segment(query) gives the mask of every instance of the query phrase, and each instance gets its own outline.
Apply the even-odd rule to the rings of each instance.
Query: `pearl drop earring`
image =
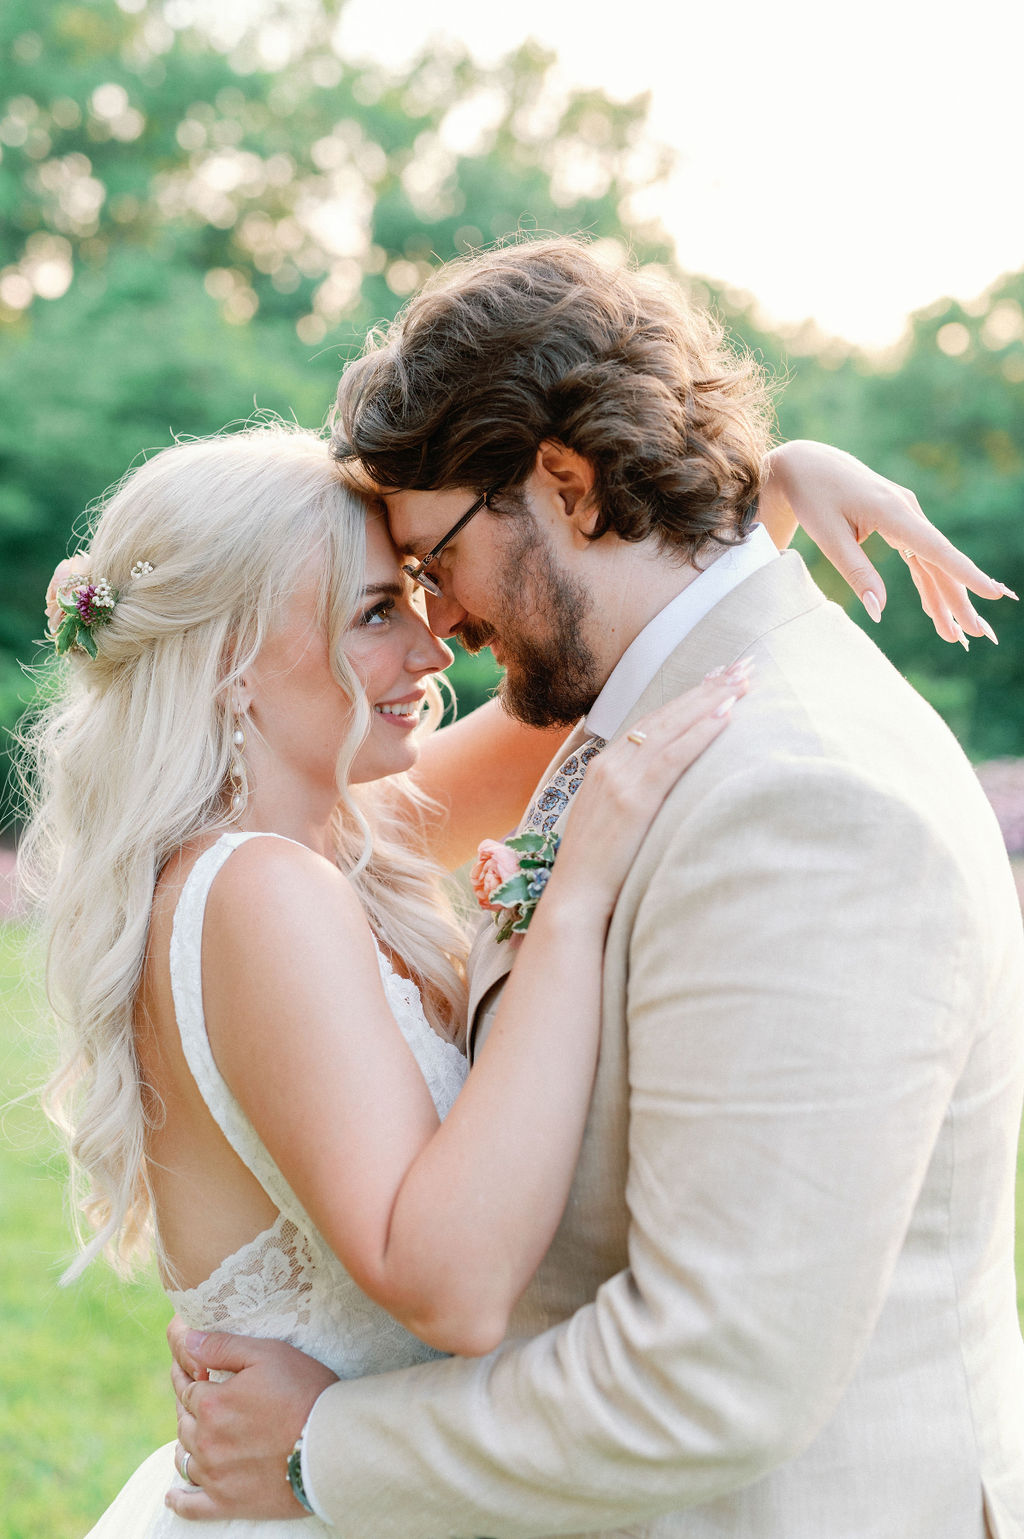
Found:
[[[232,815],[237,817],[244,809],[248,800],[249,790],[246,770],[242,754],[245,744],[245,735],[241,725],[241,717],[236,716],[236,725],[232,735],[232,750],[228,774],[232,789],[230,806]]]

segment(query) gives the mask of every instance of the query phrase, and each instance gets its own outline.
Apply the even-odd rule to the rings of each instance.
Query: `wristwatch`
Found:
[[[303,1439],[301,1433],[287,1459],[287,1480],[292,1492],[303,1508],[313,1515],[313,1509],[305,1491],[302,1474],[302,1463],[301,1463]]]

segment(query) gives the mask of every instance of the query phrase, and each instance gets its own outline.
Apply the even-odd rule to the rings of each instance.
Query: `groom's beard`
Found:
[[[509,714],[530,726],[541,727],[573,724],[590,710],[604,682],[596,659],[580,632],[592,604],[584,584],[558,570],[550,551],[530,523],[523,519],[520,538],[514,543],[503,563],[503,572],[515,575],[513,583],[505,580],[497,595],[495,623],[466,622],[459,630],[459,641],[470,653],[496,641],[506,672],[499,695]]]

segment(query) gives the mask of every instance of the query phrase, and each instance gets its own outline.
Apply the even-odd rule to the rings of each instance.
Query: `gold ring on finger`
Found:
[[[646,742],[647,738],[647,734],[639,729],[633,729],[627,735],[627,740],[639,746]]]
[[[904,560],[908,563],[916,558],[916,553],[908,548],[901,548],[900,553]]]

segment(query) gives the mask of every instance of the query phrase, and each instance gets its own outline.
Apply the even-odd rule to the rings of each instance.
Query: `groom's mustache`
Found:
[[[496,638],[496,632],[492,627],[481,622],[466,621],[459,628],[457,634],[459,643],[466,652],[475,653],[491,643]]]

